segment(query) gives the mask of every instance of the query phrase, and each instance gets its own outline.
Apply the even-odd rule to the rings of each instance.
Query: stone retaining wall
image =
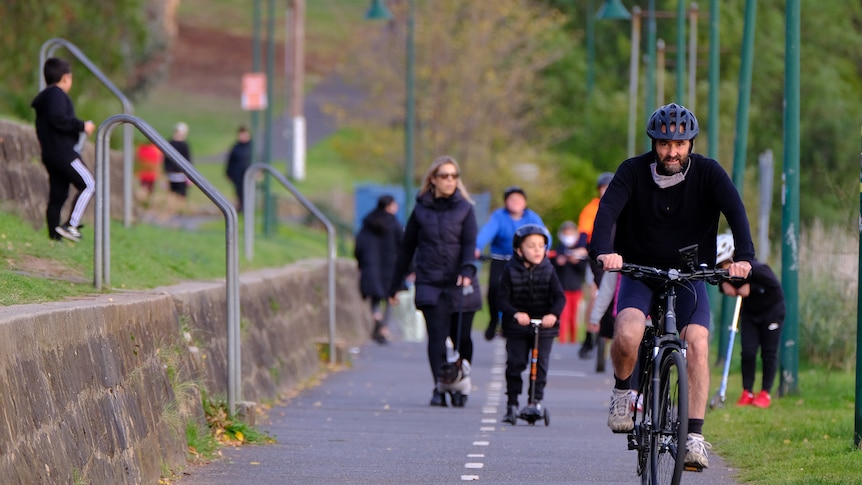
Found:
[[[164,469],[181,469],[185,463],[185,422],[203,418],[197,394],[176,396],[189,386],[176,385],[178,378],[199,383],[212,395],[224,395],[227,383],[225,286],[223,282],[187,283],[150,291],[103,295],[66,302],[0,307],[0,475],[3,483],[71,483],[78,479],[92,484],[155,483]],[[270,400],[316,374],[321,366],[316,344],[328,336],[326,261],[307,261],[285,267],[246,274],[241,277],[241,317],[243,400]],[[366,304],[359,297],[355,265],[349,261],[337,262],[337,336],[344,345],[354,345],[366,340],[373,324]]]

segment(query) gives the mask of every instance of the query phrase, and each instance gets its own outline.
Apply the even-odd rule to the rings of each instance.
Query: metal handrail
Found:
[[[328,281],[329,311],[329,358],[330,364],[336,364],[335,333],[335,306],[336,302],[335,279],[336,235],[334,226],[326,216],[312,203],[307,199],[280,173],[270,165],[263,163],[256,163],[249,166],[245,172],[243,182],[244,194],[243,198],[244,226],[244,249],[247,261],[253,260],[255,208],[255,177],[258,172],[266,171],[277,179],[284,187],[288,189],[307,210],[325,226],[327,233],[327,245],[328,249],[327,260],[328,269],[327,274]]]
[[[40,49],[39,76],[39,91],[45,90],[46,84],[42,68],[48,58],[52,57],[54,53],[59,47],[63,47],[71,53],[100,81],[118,98],[122,105],[124,114],[132,115],[134,111],[131,102],[122,92],[77,46],[62,38],[52,38],[43,43]],[[124,214],[124,227],[130,227],[132,215],[133,132],[131,126],[127,125],[124,128],[123,146],[124,166],[123,176]]]
[[[140,118],[126,114],[117,114],[106,119],[97,130],[95,173],[96,180],[94,246],[94,283],[97,289],[102,289],[103,279],[106,287],[110,285],[110,136],[116,124],[133,125],[168,157],[174,161],[187,176],[224,214],[226,226],[226,294],[228,369],[228,402],[229,412],[234,415],[237,402],[241,399],[242,391],[241,368],[240,313],[238,244],[238,216],[232,203],[223,195],[153,128]]]

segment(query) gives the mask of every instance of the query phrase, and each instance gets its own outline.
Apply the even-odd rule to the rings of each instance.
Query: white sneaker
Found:
[[[630,390],[613,388],[609,409],[608,426],[614,433],[623,433],[631,431],[634,426],[632,407],[632,398]]]
[[[76,227],[71,226],[68,224],[64,224],[64,225],[56,227],[55,230],[59,235],[65,238],[75,242],[79,242],[82,238],[81,234]]]
[[[704,437],[700,434],[694,433],[688,433],[686,443],[686,452],[684,464],[686,469],[701,470],[708,467],[708,452],[712,447],[710,443],[705,441]]]

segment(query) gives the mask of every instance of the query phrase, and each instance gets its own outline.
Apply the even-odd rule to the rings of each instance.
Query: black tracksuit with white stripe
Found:
[[[49,198],[46,214],[49,236],[54,239],[61,239],[55,230],[60,224],[60,213],[69,193],[69,184],[74,185],[79,192],[75,199],[68,223],[72,226],[77,227],[95,190],[95,181],[90,171],[82,161],[80,155],[75,148],[79,135],[84,129],[84,122],[76,117],[71,99],[59,86],[51,85],[38,94],[31,103],[36,113],[35,125],[42,152],[42,161],[49,175]]]

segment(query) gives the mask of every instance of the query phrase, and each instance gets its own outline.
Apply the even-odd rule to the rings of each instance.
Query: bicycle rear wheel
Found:
[[[663,354],[661,361],[658,395],[659,407],[654,415],[655,424],[650,439],[651,476],[654,484],[663,484],[679,485],[684,466],[689,411],[688,406],[688,384],[685,360],[680,351],[670,351]]]

